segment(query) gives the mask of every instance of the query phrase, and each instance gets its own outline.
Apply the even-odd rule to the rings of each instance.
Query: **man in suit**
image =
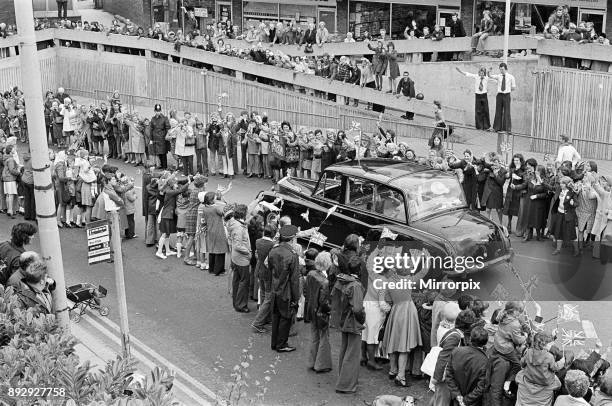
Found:
[[[497,81],[498,85],[496,99],[496,109],[493,127],[496,132],[511,132],[511,94],[516,88],[516,81],[513,75],[508,72],[508,66],[502,62],[499,66],[500,75],[492,75],[490,71],[488,73],[489,78]]]
[[[300,296],[299,287],[299,257],[293,247],[298,230],[295,225],[284,225],[280,231],[279,244],[272,248],[268,256],[268,266],[272,274],[271,293],[272,322],[271,343],[271,348],[279,352],[294,352],[296,348],[288,345],[288,339],[292,322],[293,314],[297,309]]]
[[[259,279],[260,295],[260,303],[259,310],[254,321],[252,322],[251,326],[255,332],[262,333],[266,332],[265,325],[270,321],[271,311],[271,293],[272,275],[269,268],[266,264],[266,260],[271,250],[275,244],[273,238],[276,232],[275,227],[269,224],[264,227],[263,233],[263,237],[255,241],[257,261],[255,272],[255,277]]]
[[[488,333],[484,328],[479,326],[474,328],[470,334],[470,345],[456,348],[451,355],[451,359],[446,370],[446,382],[455,405],[466,406],[478,406],[482,405],[482,397],[486,387],[486,370],[488,359],[486,354],[484,348],[488,341]]]
[[[402,79],[398,82],[397,93],[397,98],[401,97],[402,95],[410,100],[416,96],[415,85],[414,87],[414,82],[409,76],[409,71],[404,71]],[[408,120],[414,120],[414,113],[409,111],[405,111],[407,112],[402,117]]]
[[[58,14],[58,18],[62,18],[66,19],[67,17],[67,0],[56,0],[57,4]],[[63,14],[62,12],[63,10]]]

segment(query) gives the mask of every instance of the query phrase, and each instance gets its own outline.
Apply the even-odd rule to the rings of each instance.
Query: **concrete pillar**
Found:
[[[236,79],[240,80],[244,80],[244,73],[239,71],[237,71],[235,73],[236,75]]]
[[[97,44],[97,51],[100,53],[104,52],[105,48],[104,50],[104,45],[102,44]]]
[[[145,54],[145,56],[148,60],[149,59],[152,57],[151,52],[151,50],[147,49],[144,50]]]

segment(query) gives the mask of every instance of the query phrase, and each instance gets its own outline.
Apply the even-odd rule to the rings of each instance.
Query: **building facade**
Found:
[[[401,38],[405,28],[414,19],[419,26],[447,25],[453,14],[457,13],[461,17],[467,33],[471,34],[479,23],[484,9],[491,10],[497,32],[502,32],[505,16],[505,2],[485,0],[394,0],[390,2],[379,0],[156,0],[105,0],[105,9],[117,10],[115,4],[122,3],[127,17],[140,23],[140,13],[152,23],[167,23],[170,27],[179,28],[184,8],[193,11],[202,24],[214,21],[226,21],[245,29],[250,25],[273,21],[288,22],[293,20],[304,25],[313,22],[324,21],[329,31],[343,34],[351,30],[357,37],[365,32],[376,33],[382,28],[394,38]],[[511,3],[511,34],[541,32],[549,17],[560,3],[558,0],[518,0]],[[571,22],[593,21],[597,32],[610,32],[612,28],[612,0],[568,0],[562,3],[569,5]],[[139,4],[150,12],[139,13]],[[129,3],[139,3],[135,8],[129,7]]]

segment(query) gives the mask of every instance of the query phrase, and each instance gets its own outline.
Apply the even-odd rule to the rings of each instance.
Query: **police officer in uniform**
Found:
[[[272,275],[271,301],[272,317],[271,348],[279,352],[293,352],[296,348],[288,345],[288,339],[292,322],[293,313],[297,310],[300,295],[299,288],[299,257],[293,246],[299,228],[293,225],[284,225],[280,231],[279,243],[272,248],[268,256],[268,266]]]

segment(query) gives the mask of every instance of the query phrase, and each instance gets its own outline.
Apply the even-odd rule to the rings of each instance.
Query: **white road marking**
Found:
[[[547,262],[551,264],[560,265],[563,263],[559,261],[548,260],[550,259],[548,259],[535,257],[521,254],[515,254],[515,257],[519,257],[528,259],[540,262]]]
[[[213,400],[217,401],[217,395],[211,390],[192,377],[184,371],[172,363],[132,335],[129,336],[132,343],[139,347],[159,364],[164,366],[173,371],[176,377],[181,379],[187,382]],[[120,329],[117,324],[105,318],[91,315],[86,319],[92,326],[111,339],[117,344],[121,346],[120,333]],[[175,380],[177,389],[191,397],[199,405],[205,406],[212,405],[212,403],[202,398],[178,380]],[[153,369],[156,365],[136,350],[132,349],[132,354],[137,360],[141,361],[149,368]],[[105,324],[110,328],[103,327],[98,321]],[[108,329],[112,329],[116,334],[115,334]]]

